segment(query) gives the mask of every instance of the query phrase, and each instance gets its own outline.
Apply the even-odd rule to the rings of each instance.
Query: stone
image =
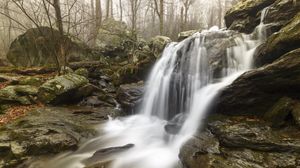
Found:
[[[38,157],[48,157],[52,158],[56,154],[63,152],[77,149],[82,140],[96,135],[96,132],[93,127],[108,119],[108,116],[116,117],[120,113],[113,108],[107,107],[93,108],[73,106],[75,107],[68,106],[70,107],[41,107],[33,110],[27,115],[19,119],[1,127],[0,138],[0,167],[6,166],[9,167],[31,167],[30,160]],[[2,158],[2,154],[6,156]]]
[[[168,37],[164,36],[157,36],[155,37],[154,37],[150,40],[149,45],[149,46],[151,50],[154,54],[156,58],[159,58],[161,55],[163,51],[167,44],[168,44],[173,41]]]
[[[8,86],[0,90],[0,102],[9,102],[14,103],[14,102],[26,105],[32,104],[32,102],[30,96],[36,96],[38,92],[38,88],[28,85],[14,85],[12,86]]]
[[[293,106],[292,111],[292,113],[291,111],[294,120],[299,127],[300,125],[300,106],[299,102],[296,102]]]
[[[19,85],[27,85],[36,86],[36,87],[40,86],[43,82],[41,79],[41,78],[36,77],[32,76],[27,76],[29,77],[21,77],[18,82]]]
[[[199,30],[190,30],[188,31],[180,32],[178,35],[178,41],[181,41],[191,36],[197,32],[199,32]]]
[[[85,68],[80,68],[76,70],[75,69],[75,74],[83,76],[87,78],[88,78],[89,73],[87,69]]]
[[[260,21],[260,12],[265,8],[269,6],[275,2],[275,0],[241,0],[230,9],[226,12],[225,18],[225,22],[227,27],[232,30],[236,30],[240,32],[247,33],[252,33],[257,25],[259,25]]]
[[[84,77],[73,73],[69,73],[61,76],[58,76],[45,82],[39,89],[38,97],[42,102],[47,103],[54,103],[54,104],[67,102],[72,101],[73,95],[75,95],[77,90],[81,87],[87,84],[88,84],[89,80]]]
[[[29,29],[23,34],[19,36],[12,42],[9,50],[7,54],[7,58],[9,62],[16,66],[30,67],[35,66],[41,66],[53,64],[56,64],[55,53],[59,53],[60,50],[59,45],[60,34],[57,30],[46,27],[40,27],[38,28],[33,28]],[[88,58],[92,55],[90,51],[87,46],[82,43],[78,41],[75,41],[64,35],[64,41],[66,53],[66,58],[71,61],[74,60],[83,60]],[[61,60],[64,58],[59,58],[57,59]]]
[[[136,83],[121,85],[119,88],[117,92],[117,100],[120,104],[122,108],[126,113],[131,114],[136,112],[138,106],[142,101],[142,96],[144,92],[144,83],[142,82],[138,82],[140,83]]]
[[[300,99],[299,95],[300,90],[298,88],[300,81],[299,75],[300,71],[300,48],[284,55],[273,63],[269,65],[247,72],[242,75],[235,81],[230,85],[224,89],[220,96],[217,100],[216,105],[216,113],[222,113],[228,115],[245,115],[264,116],[267,111],[282,97],[289,97],[293,99]]]
[[[279,58],[285,54],[296,49],[300,48],[300,11],[290,22],[289,24],[282,28],[279,32],[274,34],[268,38],[266,42],[260,47],[256,51],[254,57],[254,64],[258,67],[271,63]]]
[[[292,113],[293,100],[287,97],[283,97],[276,102],[273,107],[266,112],[264,116],[264,119],[272,123],[273,126],[278,127],[283,125],[287,119],[288,115]]]

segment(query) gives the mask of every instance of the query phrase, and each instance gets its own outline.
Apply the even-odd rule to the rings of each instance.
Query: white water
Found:
[[[139,114],[123,118],[111,119],[103,125],[99,126],[100,135],[82,145],[80,149],[75,152],[61,155],[47,164],[52,168],[82,168],[85,166],[83,162],[94,154],[97,150],[112,147],[123,146],[127,144],[134,144],[133,148],[111,155],[98,158],[102,162],[111,161],[111,168],[172,168],[179,167],[179,161],[178,156],[181,145],[196,132],[216,98],[222,89],[230,84],[241,74],[251,68],[252,62],[252,57],[255,49],[262,41],[265,36],[255,39],[250,36],[242,35],[235,38],[236,46],[227,49],[227,56],[226,60],[227,64],[222,71],[223,77],[216,82],[213,76],[206,47],[204,45],[207,34],[220,31],[215,28],[201,33],[197,33],[191,37],[179,43],[171,43],[165,50],[160,60],[156,63],[148,80],[144,97]],[[177,135],[169,135],[164,128],[168,120],[179,114],[183,114],[178,123],[182,125]],[[264,31],[259,28],[258,31]]]

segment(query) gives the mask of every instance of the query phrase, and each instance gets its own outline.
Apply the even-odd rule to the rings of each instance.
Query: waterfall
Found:
[[[106,123],[100,126],[101,134],[97,137],[90,140],[81,146],[76,152],[63,154],[57,157],[48,164],[52,168],[56,167],[71,168],[84,168],[86,159],[91,157],[97,150],[112,147],[118,147],[130,144],[134,145],[132,148],[115,154],[102,157],[97,159],[103,162],[110,162],[112,168],[176,168],[179,162],[178,155],[181,145],[196,132],[207,113],[213,105],[214,100],[223,89],[234,81],[239,75],[252,68],[252,59],[255,49],[267,36],[259,36],[255,39],[253,35],[246,35],[236,34],[231,37],[234,42],[233,46],[227,48],[225,56],[221,58],[224,64],[221,70],[220,76],[216,77],[211,63],[211,57],[208,53],[208,47],[206,43],[211,40],[210,35],[227,33],[223,30],[219,30],[215,28],[197,33],[181,42],[169,44],[165,49],[161,57],[154,66],[147,82],[143,101],[140,107],[139,114],[123,118],[111,119]],[[171,135],[166,132],[165,127],[170,121],[178,127],[178,131],[176,135]],[[267,9],[262,12],[261,27],[256,29],[256,33],[263,34],[263,22]]]

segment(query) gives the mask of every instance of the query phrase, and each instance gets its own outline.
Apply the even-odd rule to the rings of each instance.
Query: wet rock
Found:
[[[185,143],[182,147],[180,151],[179,158],[180,158],[182,163],[185,168],[195,168],[199,167],[203,168],[210,167],[208,166],[211,161],[211,160],[206,157],[211,157],[206,154],[212,155],[216,155],[220,154],[219,146],[219,142],[218,141],[210,131],[207,130],[193,137]]]
[[[140,83],[135,83],[123,85],[120,86],[118,91],[117,92],[117,100],[126,113],[134,113],[139,104],[142,102],[142,96],[144,92],[144,83],[142,82],[138,82]]]
[[[38,92],[38,88],[28,85],[15,85],[13,86],[8,86],[0,90],[0,102],[5,103],[5,102],[9,102],[13,103],[16,102],[25,105],[32,104],[32,102],[30,96],[36,96]]]
[[[275,0],[242,0],[244,1],[240,1],[229,10],[227,12],[225,16],[225,22],[227,27],[232,30],[236,30],[240,32],[247,33],[252,33],[256,26],[259,25],[260,21],[260,11],[267,7],[275,2]]]
[[[269,63],[271,63],[285,54],[300,47],[300,21],[299,23],[300,17],[300,13],[298,13],[292,20],[289,24],[284,27],[277,33],[270,36],[264,44],[256,50],[256,52],[254,56],[254,61],[255,65],[259,67],[265,65]]]
[[[286,96],[295,99],[300,99],[299,94],[300,90],[298,88],[300,81],[299,77],[300,69],[300,49],[291,52],[283,56],[275,62],[269,65],[246,73],[242,75],[222,92],[216,104],[216,112],[225,114],[230,115],[253,115],[262,116],[281,98]]]
[[[38,95],[39,99],[45,103],[54,103],[54,104],[67,102],[72,101],[73,96],[72,95],[76,94],[77,89],[87,84],[88,84],[88,80],[84,77],[73,73],[71,73],[64,75],[55,77],[55,78],[50,80],[46,82],[39,88],[39,92]]]
[[[159,58],[161,55],[165,47],[168,43],[172,42],[172,41],[169,37],[163,36],[155,36],[157,37],[153,37],[149,43],[149,48],[150,46],[151,50],[154,54],[156,58]]]
[[[243,122],[231,120],[226,120],[224,121],[217,121],[209,124],[209,128],[214,135],[219,139],[223,146],[231,148],[246,148],[259,151],[272,152],[293,152],[300,153],[300,136],[299,132],[295,132],[295,128],[289,128],[278,130],[273,129],[262,121],[256,120],[243,121]]]
[[[130,149],[134,147],[134,144],[127,144],[127,145],[115,147],[113,147],[97,150],[91,157],[84,161],[85,162],[89,165],[95,165],[95,162],[101,162],[96,164],[96,165],[103,164],[103,161],[105,164],[105,160],[114,154],[116,154],[121,153]],[[91,166],[86,166],[89,167]]]
[[[53,30],[48,27],[41,27],[39,28],[33,28],[28,30],[13,41],[7,54],[7,58],[13,65],[18,66],[30,67],[33,66],[41,66],[51,64],[56,64],[55,57],[55,53],[59,53],[59,43],[58,39],[60,39],[60,34],[57,30]],[[71,60],[84,60],[88,58],[91,54],[87,46],[79,42],[72,41],[71,39],[65,36],[64,38],[64,42],[67,56],[65,57]]]
[[[286,25],[300,10],[300,3],[299,1],[289,0],[276,0],[273,4],[269,6],[267,13],[266,17],[265,15],[264,23],[268,24],[271,23],[277,23],[278,28],[282,28],[281,27]]]
[[[0,167],[18,167],[19,164],[26,168],[31,166],[21,164],[32,158],[43,156],[50,156],[64,151],[77,149],[79,141],[96,134],[93,126],[102,122],[108,119],[108,115],[115,117],[119,112],[111,108],[101,108],[71,107],[46,107],[44,108],[39,108],[29,113],[30,114],[12,123],[1,127],[0,138],[0,150],[6,153],[4,157],[0,155]]]
[[[293,127],[278,129],[273,129],[263,121],[256,118],[238,117],[232,117],[224,116],[209,122],[206,130],[196,133],[196,135],[184,144],[180,151],[179,156],[184,168],[221,168],[244,167],[249,168],[278,167],[296,167],[300,165],[297,161],[300,157],[299,148],[299,142],[300,134],[296,131],[298,128]]]

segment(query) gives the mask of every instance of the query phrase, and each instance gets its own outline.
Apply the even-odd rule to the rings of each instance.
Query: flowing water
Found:
[[[50,167],[73,168],[82,168],[90,157],[99,149],[106,149],[112,147],[124,147],[124,145],[130,146],[131,148],[122,149],[115,153],[97,157],[96,160],[89,160],[89,163],[96,161],[109,162],[112,168],[171,168],[180,167],[178,156],[181,145],[196,132],[200,125],[202,120],[213,105],[214,100],[223,88],[230,84],[241,74],[251,68],[252,62],[252,57],[256,47],[266,38],[264,31],[263,25],[264,15],[262,17],[262,24],[256,29],[259,35],[257,39],[250,35],[238,35],[234,37],[235,46],[228,48],[226,57],[222,58],[226,63],[222,69],[221,78],[215,79],[206,46],[204,45],[208,34],[212,33],[225,32],[215,28],[195,34],[182,42],[176,43],[172,43],[166,47],[161,57],[154,66],[147,82],[143,101],[140,107],[139,114],[123,118],[111,119],[106,123],[99,127],[99,136],[90,140],[81,146],[77,151],[60,155],[49,163]],[[166,133],[165,126],[170,122],[178,126],[177,134],[173,135]],[[265,15],[267,10],[261,14]]]

